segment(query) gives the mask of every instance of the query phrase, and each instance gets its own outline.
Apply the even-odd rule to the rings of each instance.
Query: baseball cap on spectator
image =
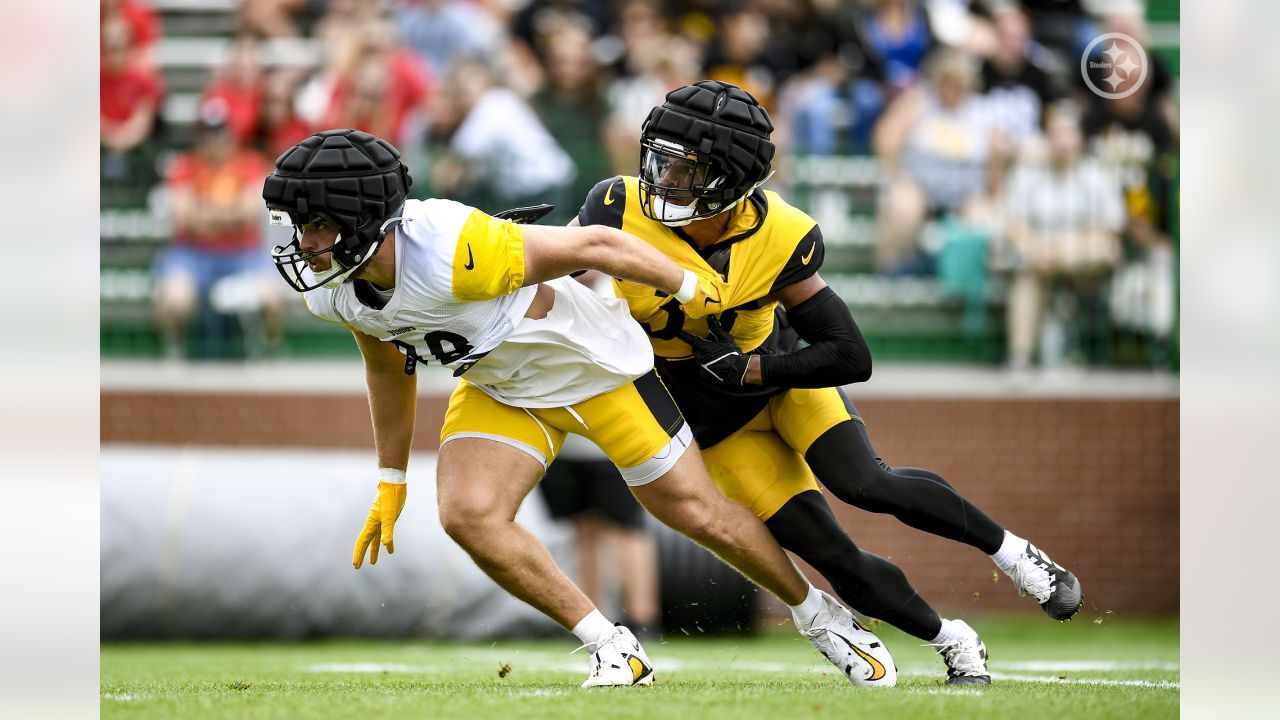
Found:
[[[222,130],[227,126],[229,114],[229,107],[225,99],[218,97],[206,99],[199,107],[196,126],[202,131],[215,132]]]

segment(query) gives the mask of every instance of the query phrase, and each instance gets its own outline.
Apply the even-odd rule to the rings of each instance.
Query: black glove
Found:
[[[744,380],[748,367],[750,356],[742,352],[729,332],[725,330],[716,316],[708,316],[707,321],[710,333],[706,338],[701,338],[681,330],[678,335],[692,347],[694,356],[701,369],[702,374],[708,379],[717,383],[740,386],[745,385]]]
[[[513,208],[494,213],[493,217],[500,219],[505,219],[518,224],[531,224],[536,222],[554,209],[555,205],[545,204],[532,206]]]

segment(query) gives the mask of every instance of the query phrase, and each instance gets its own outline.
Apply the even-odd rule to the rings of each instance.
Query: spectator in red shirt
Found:
[[[156,133],[157,116],[164,90],[160,75],[142,59],[132,55],[129,24],[119,16],[107,21],[101,30],[102,60],[100,68],[100,146],[101,200],[104,206],[136,206],[141,202],[142,194],[156,179],[154,162],[145,150],[145,142]]]
[[[297,37],[302,35],[296,18],[306,9],[309,3],[305,0],[241,0],[239,18],[239,24],[242,31],[255,33],[268,37]]]
[[[220,283],[234,277],[234,282],[222,283],[227,304],[261,308],[266,349],[273,348],[279,336],[279,300],[268,254],[262,250],[261,183],[272,167],[257,151],[237,146],[228,124],[226,104],[216,99],[201,106],[195,147],[175,158],[168,180],[175,243],[158,258],[156,270],[156,313],[169,357],[181,357],[189,321]]]
[[[258,56],[258,43],[253,38],[242,37],[232,45],[227,61],[218,76],[204,93],[202,104],[214,99],[221,99],[226,105],[228,126],[235,140],[242,145],[248,144],[252,139],[258,125],[264,91]]]
[[[400,148],[412,147],[422,125],[422,117],[433,91],[433,81],[424,59],[400,45],[395,26],[385,19],[366,20],[360,30],[355,61],[335,81],[326,124],[330,127],[352,127],[389,139]],[[385,113],[386,133],[381,135],[373,124],[374,115]],[[372,102],[380,103],[384,108],[377,113],[370,113],[365,106]]]
[[[330,109],[328,126],[337,127],[348,127],[358,129],[380,137],[397,137],[397,143],[402,144],[397,133],[395,111],[391,97],[393,80],[385,63],[376,58],[367,58],[360,63],[348,78],[340,82]]]
[[[267,79],[259,121],[256,131],[255,145],[266,153],[269,158],[274,158],[313,133],[315,129],[298,114],[295,104],[295,96],[297,89],[297,75],[292,71],[280,70],[271,74]]]
[[[141,0],[100,0],[100,27],[105,29],[108,24],[116,21],[124,23],[128,29],[130,41],[129,50],[130,58],[134,60],[148,61],[150,51],[161,34],[161,22],[158,14],[148,3]],[[102,50],[104,58],[106,49],[104,41]]]
[[[151,133],[164,90],[163,83],[157,71],[130,55],[131,43],[129,25],[122,20],[117,19],[106,23],[101,32],[103,57],[100,72],[100,103],[101,143],[104,148],[116,154],[124,153],[140,145]]]

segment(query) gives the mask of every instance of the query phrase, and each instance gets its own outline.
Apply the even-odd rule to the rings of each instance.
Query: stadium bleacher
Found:
[[[881,179],[876,159],[867,156],[785,157],[779,175],[785,179],[789,197],[821,222],[828,249],[822,275],[849,304],[879,359],[997,363],[1004,357],[1004,287],[994,276],[980,308],[968,306],[933,277],[890,277],[876,274],[872,266],[875,203]],[[156,253],[170,241],[163,185],[150,184],[130,188],[104,187],[101,214],[101,352],[104,357],[157,357],[162,351],[150,308],[152,263]],[[202,91],[226,55],[236,23],[237,0],[153,0],[163,22],[163,34],[152,54],[165,79],[167,96],[163,105],[161,143],[143,150],[143,162],[151,164],[158,179],[175,151],[188,146]],[[295,356],[355,357],[356,350],[344,331],[312,319],[300,302],[286,305],[285,352]],[[1177,0],[1159,0],[1148,3],[1153,48],[1176,73],[1178,65]],[[321,54],[316,39],[265,40],[260,51],[263,67],[316,65]],[[1110,364],[1150,364],[1151,356],[1142,338],[1121,338],[1106,351]],[[1176,370],[1176,346],[1167,361]]]

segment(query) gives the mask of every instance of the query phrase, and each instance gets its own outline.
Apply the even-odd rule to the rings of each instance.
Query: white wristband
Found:
[[[396,484],[407,484],[406,471],[401,469],[389,468],[379,468],[380,479],[385,482]]]
[[[684,304],[694,299],[698,285],[698,278],[696,274],[689,270],[685,270],[683,280],[679,289],[674,296],[680,304]]]

